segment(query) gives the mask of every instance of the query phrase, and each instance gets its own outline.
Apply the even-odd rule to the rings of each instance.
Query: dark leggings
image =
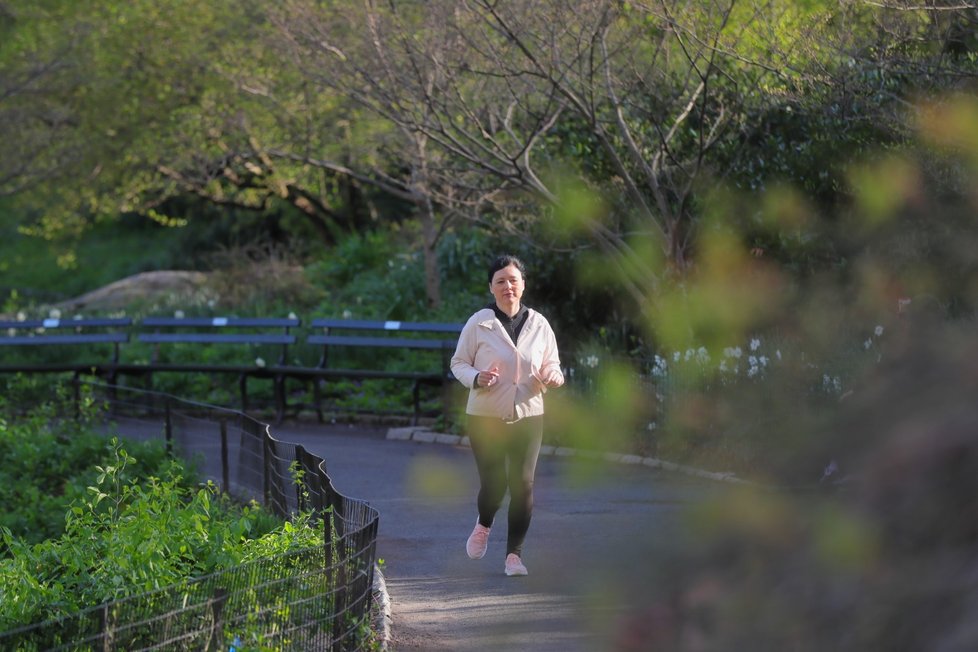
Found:
[[[479,523],[490,528],[508,489],[510,493],[510,501],[508,513],[507,553],[521,554],[522,545],[529,527],[533,509],[533,487],[535,470],[542,442],[543,416],[528,417],[511,424],[495,418],[468,415],[468,432],[481,483],[478,499]]]

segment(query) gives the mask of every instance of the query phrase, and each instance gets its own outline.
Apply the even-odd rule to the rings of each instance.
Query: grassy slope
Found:
[[[163,269],[186,263],[178,257],[185,234],[181,229],[169,229],[149,224],[135,224],[124,220],[118,223],[97,227],[85,235],[75,249],[76,260],[74,266],[58,265],[58,258],[61,253],[56,245],[40,239],[19,234],[15,226],[8,223],[0,224],[0,303],[1,308],[9,299],[13,290],[21,298],[13,303],[20,305],[56,302],[82,294],[132,274],[153,269]]]

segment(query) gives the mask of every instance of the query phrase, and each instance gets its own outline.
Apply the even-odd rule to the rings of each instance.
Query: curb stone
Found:
[[[651,468],[674,472],[710,480],[764,488],[763,484],[739,478],[732,472],[715,472],[670,462],[656,458],[623,453],[584,451],[569,447],[557,447],[550,445],[542,445],[539,454],[563,457],[582,457],[592,459],[602,459],[609,462],[630,465],[641,465]],[[411,441],[420,443],[439,444],[469,447],[470,445],[468,437],[434,432],[429,427],[400,427],[388,429],[386,440]]]
[[[390,650],[392,617],[391,603],[385,579],[379,565],[375,563],[374,568],[374,577],[372,589],[374,605],[373,630],[377,636],[380,650],[386,651]]]

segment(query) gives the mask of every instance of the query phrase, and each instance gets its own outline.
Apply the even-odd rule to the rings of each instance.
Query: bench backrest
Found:
[[[146,329],[152,328],[154,332],[145,332],[138,334],[137,339],[141,342],[154,344],[179,343],[235,344],[264,345],[278,345],[282,347],[278,364],[283,364],[287,359],[287,350],[289,345],[295,344],[296,336],[289,329],[300,326],[301,320],[297,318],[248,318],[226,317],[187,318],[171,317],[147,317],[142,320],[141,326]]]
[[[428,322],[413,322],[366,320],[354,320],[321,318],[310,321],[310,327],[314,329],[322,329],[322,334],[311,334],[305,341],[310,344],[323,346],[323,351],[319,366],[325,368],[328,363],[329,346],[375,348],[438,350],[442,352],[443,368],[447,369],[447,353],[454,351],[458,336],[464,324]],[[442,334],[443,337],[429,338],[403,337],[401,334],[430,333]],[[367,334],[335,334],[339,331],[350,331]]]
[[[0,320],[0,346],[26,346],[71,345],[106,343],[113,344],[113,361],[118,361],[119,353],[119,344],[130,341],[128,330],[110,330],[114,329],[126,329],[132,325],[132,319],[123,318],[39,319],[18,321]],[[90,329],[102,329],[96,333]]]

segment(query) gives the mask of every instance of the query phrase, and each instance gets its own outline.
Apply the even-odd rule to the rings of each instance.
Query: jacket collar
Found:
[[[497,324],[500,324],[493,310],[487,307],[482,310],[483,314],[477,324],[481,327],[491,330],[497,330]],[[528,311],[527,320],[524,326],[524,331],[528,333],[537,330],[541,324],[534,318],[535,314],[532,308],[527,308]]]

